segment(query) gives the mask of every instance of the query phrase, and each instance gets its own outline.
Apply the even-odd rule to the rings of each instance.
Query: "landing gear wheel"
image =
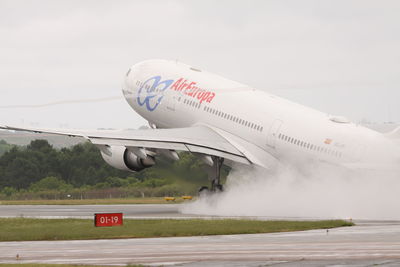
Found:
[[[219,184],[215,185],[215,192],[223,192],[223,185]]]
[[[209,188],[207,186],[204,186],[200,187],[201,188],[197,191],[200,193],[205,191],[209,191]]]
[[[206,195],[208,195],[210,192],[209,188],[206,186],[202,186],[198,191],[199,198],[200,197]]]

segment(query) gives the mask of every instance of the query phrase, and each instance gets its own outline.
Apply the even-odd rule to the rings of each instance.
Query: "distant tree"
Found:
[[[47,140],[43,140],[39,139],[37,140],[33,140],[27,147],[28,150],[33,151],[38,151],[46,153],[50,153],[54,151],[52,146],[49,144]]]
[[[102,181],[111,176],[123,178],[131,174],[130,172],[120,171],[106,164],[103,160],[97,148],[93,145],[89,143],[79,144],[71,148],[65,148],[61,150],[56,150],[45,140],[34,140],[26,148],[20,147],[13,147],[0,158],[0,187],[10,186],[18,189],[27,188],[33,183],[50,176],[58,177],[67,183],[77,187],[85,185],[93,185]]]
[[[190,183],[195,184],[208,184],[207,175],[204,169],[205,164],[192,154],[185,152],[179,154],[181,160],[175,161],[161,157],[156,157],[156,165],[139,172],[131,172],[118,170],[110,166],[103,160],[97,147],[89,142],[79,144],[69,148],[63,148],[59,151],[53,147],[45,140],[34,140],[26,147],[12,147],[0,157],[0,188],[11,187],[19,190],[24,189],[29,189],[32,184],[36,184],[32,189],[44,184],[38,182],[45,178],[52,178],[44,181],[49,185],[62,181],[66,184],[76,187],[95,186],[99,188],[114,187],[136,186],[159,187],[174,184]],[[224,167],[223,172],[224,177],[228,173],[229,169]]]
[[[30,185],[29,190],[35,192],[51,190],[58,191],[67,191],[72,189],[73,187],[65,182],[65,181],[59,178],[55,177],[46,177],[37,182]]]
[[[1,190],[1,194],[3,194],[8,197],[9,197],[16,193],[18,191],[15,188],[11,187],[5,187]]]
[[[10,149],[14,146],[10,144],[9,144],[4,140],[0,140],[0,156],[4,154],[6,152],[10,150],[12,150]]]

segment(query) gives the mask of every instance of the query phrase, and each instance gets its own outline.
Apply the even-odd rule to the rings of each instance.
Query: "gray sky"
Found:
[[[142,60],[156,58],[175,59],[244,83],[331,114],[346,116],[355,121],[364,119],[372,121],[400,121],[400,1],[394,0],[359,1],[343,0],[287,1],[283,0],[269,1],[192,1],[188,0],[176,1],[83,1],[38,1],[0,0],[0,123],[32,125],[50,127],[96,128],[100,127],[135,128],[146,122],[130,109],[121,94],[121,85],[124,74],[130,66]],[[114,98],[108,101],[76,104],[66,104],[36,108],[3,108],[12,105],[32,105],[63,101],[110,98]]]

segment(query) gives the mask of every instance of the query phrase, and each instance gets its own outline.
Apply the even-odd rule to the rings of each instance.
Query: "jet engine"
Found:
[[[141,150],[142,153],[137,153],[135,149],[131,150],[123,146],[102,146],[98,148],[100,148],[101,154],[106,163],[115,168],[122,170],[135,172],[140,171],[146,168],[153,166],[155,163],[154,157],[148,155]]]

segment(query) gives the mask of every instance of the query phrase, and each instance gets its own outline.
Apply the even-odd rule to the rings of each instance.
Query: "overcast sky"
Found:
[[[287,1],[283,0],[269,1],[209,1],[203,0],[161,1],[72,1],[38,1],[0,0],[0,124],[4,123],[30,126],[88,128],[108,127],[117,128],[136,128],[146,123],[128,105],[122,97],[121,85],[124,74],[131,65],[146,59],[158,58],[178,60],[221,75],[334,115],[344,115],[355,121],[366,120],[379,122],[400,120],[400,1],[394,0],[359,1],[343,0]],[[111,98],[107,101],[75,104],[70,103],[46,107],[26,108],[8,107],[18,105],[39,105],[53,102]]]

